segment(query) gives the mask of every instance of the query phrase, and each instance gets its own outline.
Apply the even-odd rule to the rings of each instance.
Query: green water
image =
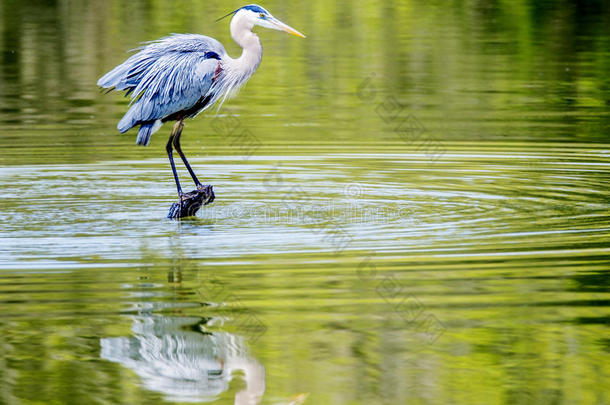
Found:
[[[216,200],[196,217],[179,223],[164,219],[176,195],[164,148],[170,127],[161,128],[148,148],[135,147],[135,134],[118,135],[115,126],[127,107],[127,100],[115,94],[103,95],[95,86],[97,78],[124,59],[129,48],[172,32],[198,32],[217,37],[234,57],[240,53],[228,35],[228,21],[212,22],[242,4],[217,1],[1,1],[0,11],[0,404],[158,404],[207,402],[217,404],[610,404],[609,265],[610,261],[610,5],[604,1],[349,1],[264,2],[273,14],[309,36],[305,40],[258,28],[265,51],[262,65],[238,97],[226,103],[218,115],[206,113],[187,123],[182,144],[201,179],[215,186]],[[180,168],[185,186],[189,176]]]

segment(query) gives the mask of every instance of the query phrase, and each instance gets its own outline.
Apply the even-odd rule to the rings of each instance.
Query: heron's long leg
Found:
[[[181,197],[183,193],[180,184],[174,161],[173,156],[172,144],[176,134],[180,122],[176,122],[173,129],[168,141],[166,145],[166,149],[172,170],[177,188],[178,194]]]
[[[180,156],[184,164],[192,178],[196,186],[200,186],[202,185],[195,174],[182,151],[180,143],[180,138],[183,128],[183,121],[185,121],[180,119],[178,129],[173,139],[173,146]]]

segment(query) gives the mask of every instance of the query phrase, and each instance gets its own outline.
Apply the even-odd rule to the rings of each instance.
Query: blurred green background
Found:
[[[262,141],[265,152],[285,153],[286,127],[290,132],[291,153],[314,152],[336,148],[358,150],[363,143],[384,148],[404,145],[379,119],[371,119],[376,103],[364,102],[353,95],[360,84],[373,74],[378,88],[398,99],[431,133],[447,142],[529,141],[606,142],[608,133],[610,32],[608,4],[604,1],[496,1],[442,1],[438,2],[403,1],[373,2],[268,2],[264,4],[273,14],[309,35],[306,41],[259,28],[265,53],[260,69],[237,98],[226,105],[225,113],[241,114]],[[38,1],[24,2],[3,0],[1,10],[2,69],[0,76],[3,131],[1,148],[29,147],[32,160],[40,150],[40,162],[89,161],[102,157],[157,156],[167,128],[158,135],[154,149],[121,148],[133,142],[129,135],[117,137],[114,126],[126,109],[127,100],[115,95],[102,96],[92,83],[129,55],[125,51],[172,32],[204,33],[220,40],[234,58],[241,52],[230,38],[227,20],[214,24],[215,19],[241,4],[210,1]],[[185,136],[195,138],[211,154],[228,154],[234,149],[210,129],[209,119],[199,117],[190,124]],[[4,163],[19,163],[15,155],[2,154]],[[60,144],[67,148],[46,148],[46,144]]]

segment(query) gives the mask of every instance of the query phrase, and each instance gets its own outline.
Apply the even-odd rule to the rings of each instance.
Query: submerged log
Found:
[[[209,185],[199,185],[197,189],[182,195],[179,202],[172,204],[167,217],[170,219],[178,219],[195,216],[199,209],[204,205],[212,203],[215,197],[213,190],[213,186]]]

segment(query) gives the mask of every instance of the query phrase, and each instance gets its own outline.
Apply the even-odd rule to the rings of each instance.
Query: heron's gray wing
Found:
[[[119,123],[118,128],[120,132],[124,132],[136,125],[162,119],[176,113],[190,108],[196,105],[198,101],[208,93],[220,58],[227,53],[219,42],[211,38],[199,35],[181,34],[171,36],[145,45],[134,55],[100,79],[97,84],[102,87],[125,91],[132,96],[132,106]]]
[[[194,34],[172,34],[170,36],[146,43],[142,46],[135,49],[136,53],[130,57],[123,63],[119,65],[99,79],[97,83],[99,87],[118,90],[128,90],[128,94],[139,83],[143,76],[148,70],[161,56],[176,53],[189,53],[194,52],[204,54],[208,52],[212,52],[222,57],[227,53],[222,44],[213,38],[206,36]]]
[[[133,91],[134,101],[132,106],[118,124],[119,131],[124,132],[138,123],[159,120],[181,111],[187,110],[196,105],[199,100],[206,96],[212,84],[212,80],[219,61],[215,59],[211,59],[196,53],[179,53],[161,56],[144,75]]]

